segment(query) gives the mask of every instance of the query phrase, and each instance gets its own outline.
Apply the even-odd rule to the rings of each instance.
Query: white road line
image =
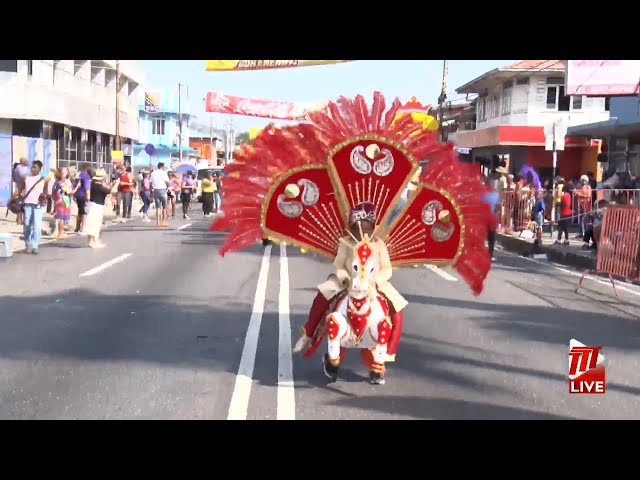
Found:
[[[191,226],[193,224],[191,223],[187,224],[185,224],[181,226],[176,229],[178,231],[185,229]]]
[[[277,410],[276,420],[295,420],[295,398],[291,338],[290,309],[288,263],[286,252],[286,244],[280,244],[280,280],[279,303],[279,332],[278,365]]]
[[[82,277],[92,276],[114,265],[123,261],[128,258],[133,254],[129,253],[126,253],[104,263],[92,269],[80,274],[79,276]]]
[[[455,282],[459,281],[458,280],[457,278],[451,275],[445,271],[434,265],[426,265],[427,268],[437,274],[443,278],[448,281]]]
[[[562,267],[552,262],[541,261],[527,257],[522,256],[508,251],[500,247],[500,251],[505,254],[512,256],[534,263],[553,268],[578,278],[582,277],[582,273],[576,272]],[[620,284],[620,282],[616,281],[616,289],[622,291],[629,293],[636,296],[640,296],[640,291],[629,288]],[[590,280],[600,284],[611,287],[611,283],[594,277],[593,275],[585,275],[585,280]]]
[[[268,245],[265,249],[262,260],[256,288],[252,313],[246,335],[240,363],[229,408],[227,420],[246,420],[250,397],[259,335],[265,304],[270,258],[272,246]]]

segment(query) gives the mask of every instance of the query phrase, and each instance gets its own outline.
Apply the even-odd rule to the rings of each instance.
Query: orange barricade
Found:
[[[498,216],[499,228],[503,231],[509,232],[527,229],[531,220],[531,216],[533,203],[533,197],[529,194],[524,194],[514,191],[501,191],[501,202],[499,206]]]
[[[601,232],[598,242],[598,252],[596,269],[585,271],[576,288],[576,293],[581,286],[586,274],[606,274],[610,279],[615,295],[618,296],[615,284],[614,278],[631,279],[640,282],[640,208],[631,206],[615,206],[607,208],[604,212]]]

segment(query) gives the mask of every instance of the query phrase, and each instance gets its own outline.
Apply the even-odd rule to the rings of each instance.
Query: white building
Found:
[[[13,162],[22,156],[33,157],[34,153],[16,137],[55,141],[55,158],[61,165],[85,162],[100,164],[110,163],[110,151],[113,147],[116,130],[116,60],[0,60],[0,135],[13,136]],[[138,67],[127,61],[120,61],[120,126],[119,131],[124,151],[138,136],[138,97],[143,90],[144,74]]]
[[[566,125],[573,126],[609,120],[608,101],[603,97],[565,96],[565,64],[559,60],[524,60],[488,72],[456,89],[458,94],[477,94],[476,109],[476,130],[451,133],[449,139],[461,147],[471,148],[474,159],[499,156],[507,159],[514,174],[526,163],[549,177],[552,169],[552,153],[545,150],[544,126],[562,117]],[[598,148],[584,139],[565,138],[566,149],[559,153],[558,163],[561,175],[571,177],[591,171],[596,173]]]

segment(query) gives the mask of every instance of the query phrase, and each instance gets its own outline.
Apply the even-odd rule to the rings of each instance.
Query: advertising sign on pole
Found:
[[[124,153],[123,151],[119,151],[113,150],[111,156],[112,165],[115,166],[122,165],[124,162]]]
[[[161,111],[161,101],[160,94],[156,92],[145,92],[145,104],[144,108],[146,113],[157,113]]]

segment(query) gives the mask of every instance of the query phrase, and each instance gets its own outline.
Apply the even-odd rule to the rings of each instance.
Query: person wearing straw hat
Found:
[[[91,180],[89,210],[85,222],[83,233],[88,236],[89,243],[89,247],[94,248],[104,248],[105,245],[99,241],[104,215],[105,200],[111,192],[113,184],[107,181],[107,174],[105,170],[100,167],[94,174]]]
[[[503,166],[499,167],[494,171],[500,175],[499,182],[499,190],[505,190],[507,187],[507,176],[509,173],[507,169]]]

